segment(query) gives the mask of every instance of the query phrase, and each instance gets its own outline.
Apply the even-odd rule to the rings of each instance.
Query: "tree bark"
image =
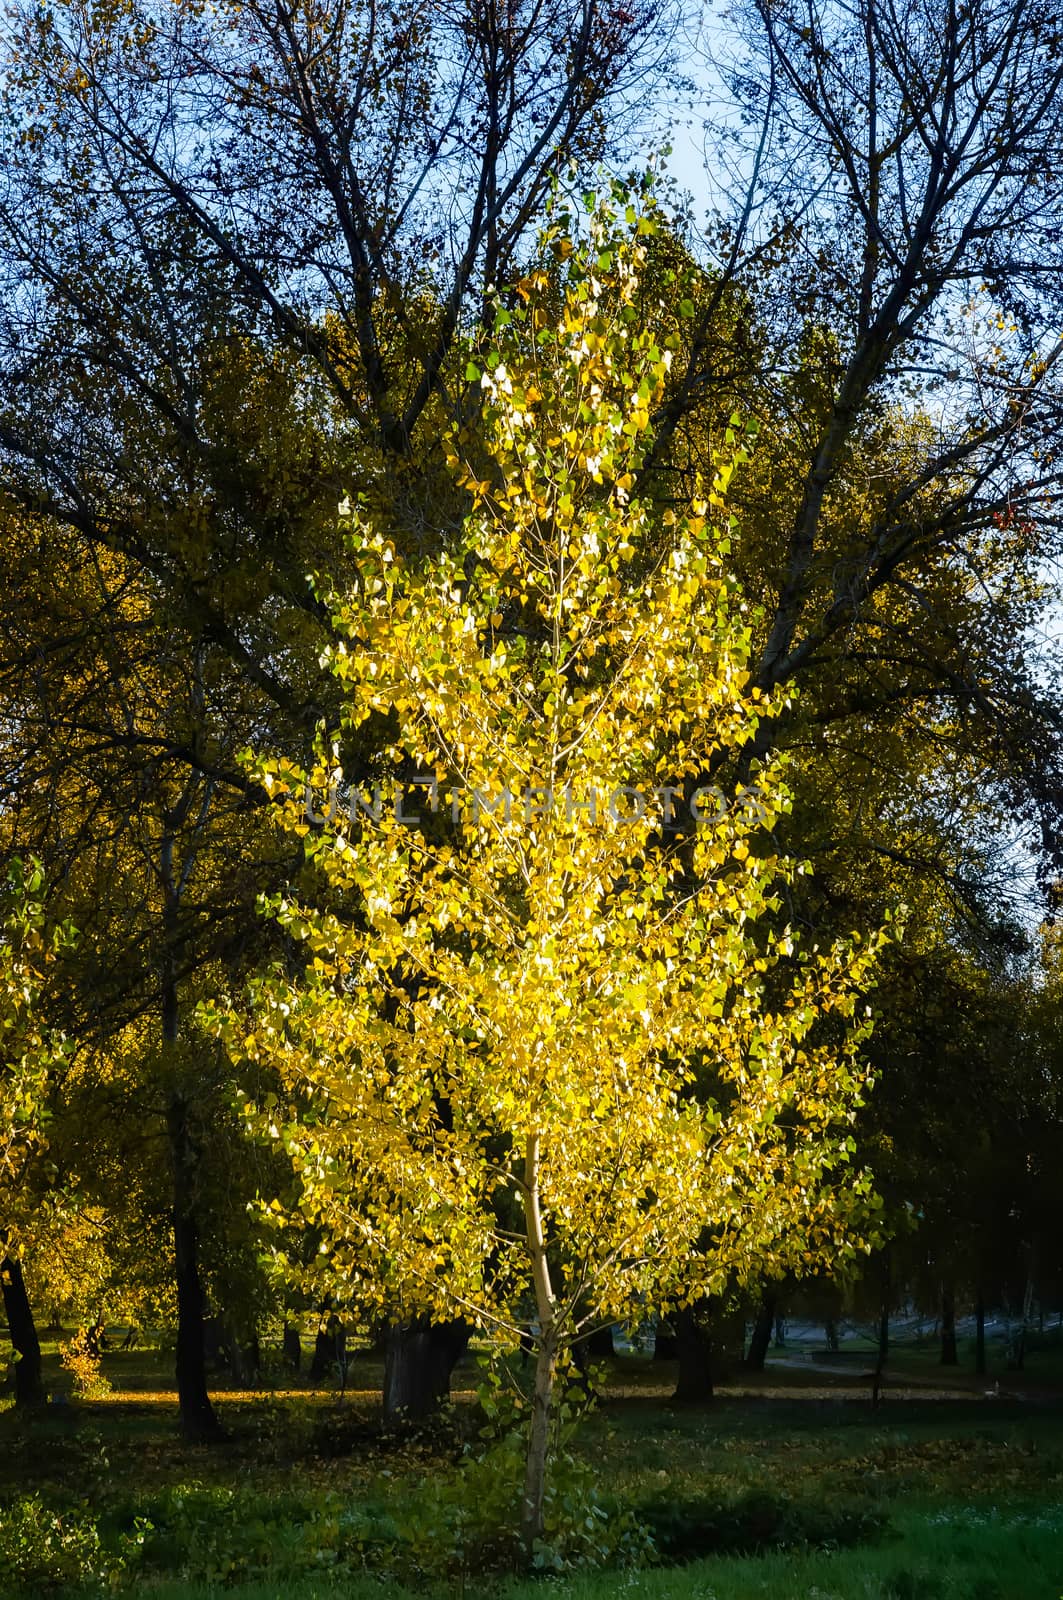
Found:
[[[882,1294],[879,1325],[878,1354],[877,1366],[880,1377],[884,1370],[889,1352],[889,1329],[892,1294],[892,1263],[888,1248],[884,1255],[882,1265]]]
[[[292,1373],[299,1373],[301,1366],[302,1350],[300,1336],[297,1328],[289,1322],[284,1322],[282,1338],[282,1349],[285,1362]]]
[[[177,1045],[179,1025],[179,1001],[176,959],[180,897],[179,873],[175,872],[173,831],[190,804],[191,789],[187,789],[176,816],[171,815],[161,844],[160,879],[164,894],[163,919],[165,940],[160,979],[162,1054],[170,1060],[173,1077],[167,1107],[167,1125],[172,1173],[174,1255],[178,1321],[175,1361],[180,1423],[187,1438],[205,1443],[224,1436],[212,1406],[207,1387],[204,1333],[205,1302],[198,1261],[199,1236],[195,1205],[196,1150],[189,1130],[187,1102],[178,1085]]]
[[[198,1232],[193,1200],[194,1153],[187,1126],[187,1108],[181,1095],[173,1094],[167,1116],[173,1174],[173,1232],[178,1321],[175,1364],[180,1422],[186,1437],[197,1442],[208,1442],[223,1437],[208,1391],[204,1334],[205,1304],[198,1259]]]
[[[525,1149],[523,1195],[525,1234],[539,1326],[533,1399],[520,1518],[520,1538],[525,1564],[530,1569],[544,1532],[545,1496],[549,1446],[549,1430],[557,1355],[557,1304],[553,1288],[540,1205],[540,1146],[538,1132],[532,1131],[527,1136]]]
[[[709,1303],[702,1301],[691,1307],[681,1308],[674,1317],[679,1367],[673,1400],[679,1404],[702,1405],[711,1402],[714,1393],[711,1358],[711,1337],[705,1322]]]
[[[556,1347],[548,1331],[539,1341],[536,1363],[532,1409],[521,1511],[520,1538],[525,1564],[530,1568],[534,1560],[536,1544],[542,1539],[544,1530],[545,1493],[553,1385],[556,1367]]]
[[[385,1422],[391,1424],[422,1421],[434,1414],[449,1395],[451,1372],[467,1346],[470,1329],[462,1320],[434,1324],[424,1319],[389,1328],[386,1341],[383,1404]]]
[[[985,1304],[981,1288],[979,1288],[976,1299],[975,1311],[976,1329],[976,1342],[975,1365],[976,1374],[985,1376],[986,1370],[985,1313]]]
[[[958,1364],[957,1344],[955,1322],[955,1299],[953,1286],[949,1281],[942,1285],[941,1304],[941,1344],[940,1365],[953,1366]]]
[[[328,1322],[319,1327],[315,1339],[315,1346],[309,1374],[312,1381],[319,1382],[327,1377],[336,1359],[336,1345],[335,1328]]]
[[[20,1262],[15,1256],[5,1256],[0,1265],[0,1280],[11,1342],[18,1356],[14,1366],[14,1395],[16,1407],[28,1409],[43,1404],[45,1397],[40,1344]]]
[[[771,1295],[765,1295],[758,1308],[751,1333],[749,1347],[745,1360],[746,1368],[757,1371],[763,1371],[775,1321],[776,1298]]]

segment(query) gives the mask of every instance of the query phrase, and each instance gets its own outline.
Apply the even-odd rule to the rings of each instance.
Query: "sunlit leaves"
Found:
[[[424,567],[402,561],[389,528],[347,502],[358,590],[329,596],[339,643],[328,659],[346,694],[346,725],[387,717],[394,788],[376,808],[360,802],[341,769],[342,732],[323,744],[315,772],[274,761],[261,776],[329,883],[331,913],[282,899],[271,907],[307,957],[299,982],[276,971],[255,984],[249,1010],[213,1017],[234,1058],[275,1070],[288,1107],[248,1108],[249,1119],[286,1149],[298,1173],[300,1211],[326,1232],[326,1269],[335,1292],[384,1305],[463,1315],[512,1335],[534,1297],[541,1323],[566,1339],[585,1318],[616,1316],[852,1248],[849,1199],[867,1190],[862,1176],[836,1183],[850,1150],[848,1124],[865,1082],[854,1049],[867,1025],[861,996],[879,939],[805,951],[781,924],[780,892],[796,869],[776,856],[771,830],[790,805],[779,763],[756,767],[742,788],[705,785],[716,758],[744,747],[772,706],[748,690],[749,629],[727,569],[717,507],[741,444],[737,427],[703,500],[665,515],[633,491],[667,368],[673,323],[640,276],[649,214],[628,219],[613,199],[597,204],[578,239],[571,218],[555,215],[544,236],[545,266],[529,274],[500,308],[487,349],[469,352],[483,400],[477,419],[450,435],[450,462],[470,501],[461,534]]]

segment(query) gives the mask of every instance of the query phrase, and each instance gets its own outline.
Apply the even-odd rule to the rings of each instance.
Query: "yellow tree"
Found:
[[[362,1299],[471,1321],[513,1341],[533,1305],[538,1352],[520,1527],[528,1560],[542,1535],[551,1401],[558,1362],[589,1325],[714,1292],[771,1264],[793,1267],[852,1246],[849,1202],[866,1178],[837,1182],[863,1080],[854,1047],[865,1026],[858,999],[880,936],[801,953],[780,917],[777,890],[792,870],[773,853],[770,830],[788,803],[779,765],[763,766],[740,791],[687,794],[686,780],[750,739],[769,708],[748,686],[749,627],[727,570],[722,494],[740,446],[731,438],[706,498],[676,515],[632,495],[670,355],[666,309],[647,314],[640,272],[653,219],[617,198],[593,209],[584,244],[573,245],[571,218],[555,215],[543,241],[556,260],[519,283],[468,376],[484,397],[475,425],[452,437],[452,464],[469,494],[470,514],[449,549],[420,570],[402,561],[387,528],[347,504],[361,588],[330,597],[339,638],[330,663],[345,688],[349,729],[374,716],[391,720],[390,785],[374,793],[344,785],[341,734],[311,774],[284,760],[260,762],[261,775],[331,881],[334,910],[321,914],[284,899],[273,908],[306,950],[298,980],[276,971],[255,984],[250,1008],[215,1018],[235,1059],[271,1065],[284,1087],[263,1118],[295,1162],[299,1210],[325,1233],[331,1277]]]

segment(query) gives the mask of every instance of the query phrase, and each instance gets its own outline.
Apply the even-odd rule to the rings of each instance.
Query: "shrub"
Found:
[[[9,1595],[24,1594],[39,1597],[64,1587],[100,1587],[113,1585],[127,1563],[123,1553],[105,1550],[97,1526],[87,1513],[76,1511],[58,1512],[46,1506],[36,1494],[0,1508],[0,1594]]]
[[[60,1364],[72,1375],[75,1394],[80,1398],[89,1400],[100,1399],[111,1393],[112,1384],[102,1375],[100,1354],[94,1346],[88,1329],[80,1329],[72,1337],[70,1341],[60,1347]]]
[[[716,1554],[750,1554],[801,1547],[840,1548],[879,1539],[889,1526],[882,1511],[857,1503],[824,1505],[778,1493],[758,1490],[728,1499],[660,1493],[639,1503],[635,1512],[648,1531],[661,1560],[672,1565]]]

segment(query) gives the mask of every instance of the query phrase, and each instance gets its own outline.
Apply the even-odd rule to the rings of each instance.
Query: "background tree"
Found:
[[[45,1170],[49,1119],[56,1090],[55,1078],[62,1076],[68,1053],[66,1041],[41,1021],[40,1001],[47,974],[57,955],[74,937],[69,925],[49,925],[41,897],[43,877],[38,863],[12,858],[5,886],[0,953],[0,1261],[0,1284],[15,1362],[14,1383],[16,1405],[31,1406],[44,1400],[40,1346],[21,1263],[24,1230],[49,1187],[49,1173]]]
[[[925,0],[900,8],[870,0],[856,7],[752,4],[738,8],[734,31],[720,30],[716,88],[743,111],[750,147],[734,117],[724,118],[709,144],[717,170],[736,174],[731,196],[717,190],[707,224],[713,272],[689,341],[687,360],[658,417],[655,463],[673,461],[697,402],[719,394],[719,312],[729,296],[745,296],[755,333],[746,343],[762,393],[803,394],[782,474],[781,514],[758,571],[767,581],[767,613],[757,648],[756,680],[763,689],[835,675],[839,687],[821,714],[836,719],[940,701],[968,726],[980,722],[1014,813],[1030,821],[1035,847],[1056,850],[1059,778],[1059,701],[1032,649],[988,632],[974,645],[947,623],[950,591],[980,588],[1006,548],[1023,545],[1027,576],[1058,555],[1058,358],[1061,64],[1054,11],[1048,4]],[[882,450],[865,451],[877,431],[896,441],[899,426],[907,439],[875,481]],[[909,614],[911,633],[894,624],[883,637],[883,608]],[[899,421],[915,412],[928,420],[916,431]]]

